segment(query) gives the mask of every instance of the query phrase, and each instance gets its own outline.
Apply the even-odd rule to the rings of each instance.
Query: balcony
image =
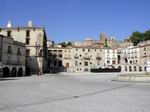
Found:
[[[96,57],[96,60],[101,60],[101,57]]]
[[[145,58],[148,57],[146,56],[148,55],[145,55],[141,57]]]
[[[84,60],[90,60],[90,57],[84,57]]]

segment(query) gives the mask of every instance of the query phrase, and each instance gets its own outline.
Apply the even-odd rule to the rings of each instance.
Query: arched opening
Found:
[[[144,71],[146,71],[146,67],[144,67]]]
[[[61,58],[62,58],[62,54],[59,54],[58,57]]]
[[[142,67],[140,65],[139,67],[139,71],[142,71]]]
[[[134,66],[134,71],[136,71],[136,66]]]
[[[119,71],[121,71],[121,66],[118,66]]]
[[[53,57],[53,59],[56,59],[57,55],[58,54],[54,54]]]
[[[118,64],[120,64],[121,57],[122,56],[118,55]]]
[[[55,59],[54,64],[55,68],[57,65],[57,61]]]
[[[10,77],[10,71],[8,67],[4,67],[3,70],[3,77]]]
[[[126,57],[125,59],[125,63],[128,63],[128,59]]]
[[[39,56],[43,56],[43,50],[40,50],[39,52]]]
[[[18,70],[18,77],[24,76],[23,75],[23,70],[21,66]]]
[[[125,71],[127,71],[127,66],[125,66]]]
[[[60,59],[58,62],[58,67],[62,67],[62,61]]]
[[[26,67],[26,76],[30,76],[31,74],[30,68],[28,67]]]
[[[52,66],[51,65],[51,60],[49,58],[48,63],[48,67]]]
[[[17,73],[17,70],[14,66],[11,71],[11,75],[12,77],[16,77]]]
[[[130,65],[129,67],[129,71],[132,71],[132,67]]]
[[[88,72],[89,71],[87,67],[86,69],[85,67],[84,72]]]

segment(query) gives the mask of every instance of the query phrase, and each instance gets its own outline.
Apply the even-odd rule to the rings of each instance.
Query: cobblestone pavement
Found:
[[[100,74],[86,73],[82,74],[72,73],[62,73],[60,74],[47,74],[43,76],[21,77],[2,79],[0,81],[0,112],[150,112],[150,83],[137,83],[131,82],[133,83],[121,82],[113,82],[110,80],[118,75],[115,73]]]

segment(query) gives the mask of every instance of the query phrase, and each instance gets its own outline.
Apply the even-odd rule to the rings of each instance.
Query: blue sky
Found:
[[[25,26],[28,20],[32,20],[35,26],[44,26],[46,29],[48,38],[53,40],[57,42],[68,41],[75,41],[82,40],[85,38],[89,38],[98,39],[100,32],[105,32],[109,36],[113,36],[118,40],[122,40],[126,37],[130,35],[134,31],[140,31],[142,32],[146,30],[150,29],[150,0],[0,0],[0,26],[5,26],[8,20],[12,20],[13,26]]]

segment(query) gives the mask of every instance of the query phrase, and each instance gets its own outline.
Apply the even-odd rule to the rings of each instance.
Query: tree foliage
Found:
[[[70,42],[63,42],[59,44],[63,47],[72,46],[72,43]]]
[[[145,31],[144,33],[142,33],[138,31],[133,32],[129,39],[131,40],[131,43],[132,41],[135,46],[140,42],[148,40],[150,40],[150,30]]]

